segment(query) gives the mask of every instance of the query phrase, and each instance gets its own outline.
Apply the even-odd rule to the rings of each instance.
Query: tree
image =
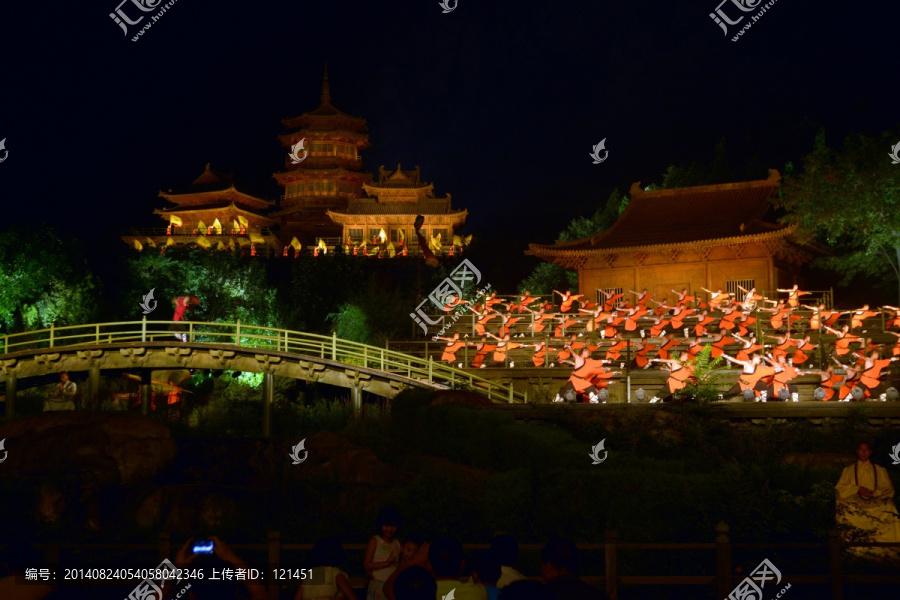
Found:
[[[603,231],[612,226],[628,205],[628,197],[624,195],[616,188],[611,193],[604,205],[598,207],[591,218],[577,217],[559,234],[558,239],[563,242],[579,240]],[[568,270],[552,263],[542,262],[535,269],[519,286],[519,292],[524,293],[525,289],[535,294],[546,295],[552,294],[553,290],[578,288],[578,276],[576,271]]]
[[[48,328],[51,324],[62,326],[92,322],[96,318],[100,285],[83,260],[77,239],[62,239],[55,231],[47,226],[12,230],[0,234],[0,326],[0,331],[8,333],[24,329]]]
[[[840,152],[826,146],[824,129],[816,135],[814,150],[803,159],[802,170],[797,171],[790,162],[785,170],[785,181],[776,204],[788,210],[784,222],[798,225],[798,236],[801,241],[821,241],[833,248],[835,255],[816,261],[821,265],[831,269],[843,276],[843,285],[860,274],[874,277],[887,276],[896,285],[900,284],[900,170],[891,163],[887,155],[893,140],[898,139],[898,133],[883,133],[880,140],[857,134],[848,135]]]

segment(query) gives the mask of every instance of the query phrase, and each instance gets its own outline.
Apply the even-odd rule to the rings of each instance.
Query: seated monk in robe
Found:
[[[840,479],[835,488],[837,492],[837,520],[840,525],[864,531],[872,542],[900,543],[900,518],[892,498],[895,492],[890,478],[885,468],[870,462],[871,450],[869,443],[860,442],[856,449],[858,461],[844,469]],[[900,558],[900,548],[880,547],[852,547],[847,550],[856,555],[877,558]]]

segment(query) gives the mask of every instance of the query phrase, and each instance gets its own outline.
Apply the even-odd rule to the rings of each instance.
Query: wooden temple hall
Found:
[[[665,298],[672,304],[676,296],[670,290],[688,289],[692,295],[703,288],[741,295],[739,287],[769,291],[804,284],[800,273],[801,267],[824,250],[819,247],[801,244],[794,237],[795,228],[766,218],[771,208],[769,200],[777,191],[781,177],[777,170],[770,170],[769,178],[763,180],[662,190],[644,191],[639,182],[632,184],[628,207],[610,229],[580,240],[547,245],[531,244],[525,253],[579,272],[579,292],[592,300],[600,290],[622,292],[647,290],[660,302]]]
[[[319,107],[299,116],[281,120],[287,132],[278,137],[285,154],[283,169],[272,175],[283,192],[277,200],[266,199],[243,190],[235,184],[232,176],[213,169],[210,165],[187,187],[158,194],[171,205],[153,212],[163,221],[158,228],[134,229],[121,239],[136,248],[195,244],[204,248],[221,249],[239,246],[264,256],[296,256],[299,252],[329,250],[340,244],[347,252],[357,245],[366,254],[365,244],[380,243],[392,256],[403,248],[415,254],[419,249],[413,225],[418,214],[425,217],[423,233],[436,253],[452,253],[455,233],[466,223],[467,211],[452,209],[450,195],[435,197],[432,184],[422,182],[419,168],[387,170],[382,166],[375,182],[371,173],[363,171],[361,152],[370,146],[366,120],[346,114],[332,105],[329,79],[326,64]]]

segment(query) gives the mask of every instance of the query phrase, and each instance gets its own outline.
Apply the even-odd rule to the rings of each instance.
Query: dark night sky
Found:
[[[279,192],[270,174],[282,168],[285,153],[275,136],[283,132],[280,120],[317,107],[324,61],[328,60],[334,106],[368,120],[372,148],[364,152],[364,169],[419,165],[438,195],[452,193],[454,206],[470,209],[469,231],[519,242],[550,242],[574,216],[590,214],[617,185],[624,193],[633,181],[658,182],[668,164],[711,160],[715,144],[724,136],[734,169],[751,163],[776,169],[808,152],[820,125],[835,143],[850,129],[874,135],[896,125],[899,3],[866,7],[849,3],[778,0],[736,44],[708,16],[719,0],[684,2],[566,2],[460,0],[454,13],[442,14],[437,0],[386,0],[361,3],[301,0],[270,2],[179,0],[134,44],[108,16],[119,0],[99,0],[88,3],[5,3],[0,28],[5,53],[0,72],[0,138],[6,137],[9,159],[0,166],[0,194],[7,223],[43,221],[78,229],[92,223],[108,231],[161,224],[151,210],[165,205],[157,191],[188,185],[210,160],[215,168],[235,173],[238,183],[273,200]],[[587,154],[603,137],[610,152],[608,161],[594,166]]]

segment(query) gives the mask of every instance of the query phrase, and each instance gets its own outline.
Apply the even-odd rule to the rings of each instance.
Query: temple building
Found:
[[[322,85],[320,105],[314,110],[293,118],[284,119],[282,123],[290,131],[278,137],[286,150],[285,171],[273,175],[284,191],[279,208],[270,215],[279,222],[282,241],[288,241],[295,235],[306,247],[316,243],[317,238],[323,238],[329,247],[341,242],[342,228],[327,217],[327,210],[345,211],[351,200],[363,196],[363,185],[371,181],[373,175],[362,171],[362,159],[359,152],[370,146],[365,119],[348,115],[332,106],[327,69],[327,64]],[[302,140],[302,149],[291,156],[292,149]]]
[[[467,210],[453,210],[451,206],[451,195],[441,198],[434,197],[433,184],[426,184],[420,180],[420,170],[417,165],[414,170],[403,170],[399,164],[394,172],[380,166],[378,183],[362,185],[368,197],[350,200],[347,209],[342,211],[329,210],[327,214],[331,220],[343,227],[341,239],[356,244],[364,240],[370,241],[384,232],[388,242],[396,247],[403,240],[410,250],[417,249],[417,238],[413,226],[417,215],[422,215],[425,219],[422,233],[429,239],[440,239],[441,248],[452,248],[453,233],[464,224],[468,214]]]
[[[317,246],[330,250],[339,245],[349,250],[348,237],[356,244],[384,235],[384,244],[399,247],[402,239],[408,251],[418,252],[418,245],[413,225],[417,215],[425,216],[424,233],[437,252],[452,247],[453,235],[465,222],[467,211],[451,209],[450,196],[434,198],[433,185],[420,182],[419,169],[388,171],[381,167],[378,182],[372,184],[373,174],[363,171],[360,152],[370,146],[366,120],[346,114],[332,105],[328,73],[326,64],[318,108],[299,116],[281,120],[287,132],[278,137],[285,150],[285,169],[272,175],[284,191],[278,203],[246,193],[235,186],[232,176],[212,170],[208,163],[206,169],[190,186],[182,190],[158,193],[172,205],[153,212],[166,221],[166,226],[150,229],[134,229],[121,239],[136,248],[194,244],[211,249],[234,248],[237,244],[254,255],[295,257],[301,252],[318,253]]]
[[[781,176],[776,170],[770,170],[770,176],[763,180],[672,189],[644,191],[638,182],[632,185],[627,209],[609,229],[580,240],[549,245],[530,244],[526,253],[579,272],[579,292],[593,300],[600,289],[622,291],[647,289],[658,301],[675,299],[671,289],[702,293],[701,288],[741,293],[738,287],[762,291],[804,284],[800,269],[815,256],[825,252],[822,247],[801,244],[794,237],[795,227],[764,219],[771,206],[769,199],[777,192]]]
[[[196,243],[204,247],[215,247],[239,245],[250,246],[253,252],[264,249],[267,255],[281,250],[282,244],[269,228],[276,222],[263,214],[273,208],[274,203],[247,193],[237,188],[231,175],[213,170],[208,162],[204,171],[189,187],[176,191],[160,192],[159,196],[170,202],[173,206],[153,211],[166,222],[166,226],[147,230],[132,230],[131,235],[123,236],[124,241],[134,246],[135,240],[141,245],[182,245]]]

